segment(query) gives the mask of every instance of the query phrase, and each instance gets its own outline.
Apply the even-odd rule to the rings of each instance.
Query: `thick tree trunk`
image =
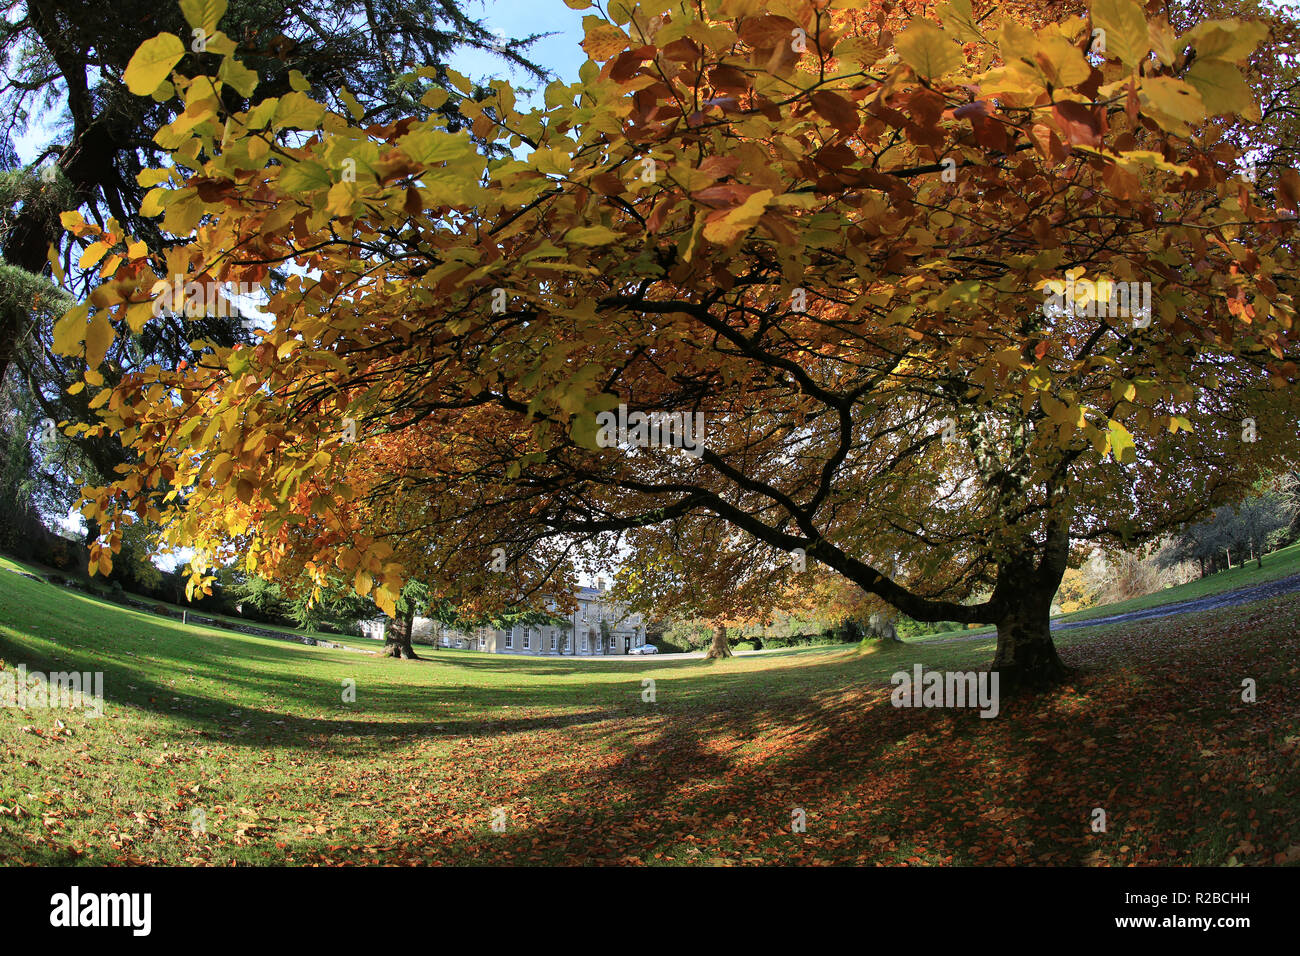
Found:
[[[1036,587],[1026,586],[997,625],[998,638],[993,668],[999,675],[999,693],[1014,693],[1020,690],[1043,690],[1060,683],[1071,673],[1059,658],[1050,633],[1050,608],[1054,589],[1040,585]]]
[[[401,617],[394,619],[393,626],[386,630],[384,648],[380,656],[408,659],[419,659],[413,649],[411,641],[414,613],[409,612]]]
[[[733,656],[727,641],[725,625],[715,625],[711,646],[706,655],[706,659],[719,659]]]
[[[1022,690],[1035,691],[1050,689],[1065,680],[1071,672],[1059,658],[1051,636],[1050,623],[1051,605],[1067,565],[1069,549],[1068,519],[1056,523],[1050,530],[1041,557],[1031,553],[1023,554],[1000,565],[993,599],[1000,612],[996,620],[998,639],[992,670],[999,675],[999,693],[1013,695]]]

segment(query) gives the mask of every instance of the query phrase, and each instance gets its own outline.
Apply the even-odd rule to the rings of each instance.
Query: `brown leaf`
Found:
[[[810,99],[813,109],[833,126],[847,135],[856,131],[860,125],[858,110],[852,102],[835,93],[823,90],[811,94]]]

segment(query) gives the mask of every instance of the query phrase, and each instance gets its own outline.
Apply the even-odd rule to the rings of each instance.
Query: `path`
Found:
[[[1283,578],[1246,587],[1134,611],[1070,622],[1052,622],[1051,629],[1057,631],[1177,615],[1245,604],[1269,598],[1300,591],[1300,573]],[[990,638],[991,632],[985,632],[940,640],[916,642],[939,644]]]

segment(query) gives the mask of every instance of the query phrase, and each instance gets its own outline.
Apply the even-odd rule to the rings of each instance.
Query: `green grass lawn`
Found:
[[[948,670],[987,666],[993,639],[866,652],[837,646],[727,660],[562,661],[421,649],[427,660],[399,661],[192,626],[0,571],[0,655],[6,669],[103,671],[106,701],[100,720],[75,711],[0,708],[0,861],[35,864],[617,863],[1154,864],[1268,863],[1299,859],[1300,601],[1293,596],[1209,615],[1073,630],[1059,636],[1064,659],[1083,670],[1075,684],[1054,697],[1007,702],[993,721],[968,712],[892,708],[888,675],[917,663]],[[1259,702],[1243,704],[1239,687],[1246,676],[1259,682]],[[1088,828],[1095,807],[1108,812],[1107,833]],[[796,808],[807,816],[806,833],[790,830]],[[643,701],[643,679],[654,679],[654,702]],[[356,702],[342,700],[347,681],[355,681]]]
[[[354,635],[295,628],[192,608],[177,604],[169,604],[135,594],[127,593],[126,597],[148,604],[164,604],[177,613],[183,610],[189,610],[191,616],[223,621],[233,625],[251,627],[275,632],[299,642],[308,636],[370,651],[378,651],[383,642]],[[46,580],[52,573],[66,577],[67,573],[0,555],[0,570],[15,569]],[[85,579],[94,593],[107,599],[111,591],[100,578]]]

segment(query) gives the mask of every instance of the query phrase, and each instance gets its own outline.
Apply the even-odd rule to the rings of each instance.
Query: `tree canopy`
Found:
[[[649,0],[587,17],[580,81],[548,85],[543,108],[524,112],[506,81],[483,91],[449,70],[468,130],[437,111],[447,92],[428,89],[419,115],[373,117],[354,102],[324,103],[297,88],[264,96],[232,45],[210,44],[216,68],[183,72],[180,38],[164,32],[137,50],[123,76],[134,92],[185,104],[154,139],[170,160],[140,173],[141,210],[172,242],[160,253],[118,223],[63,217],[103,281],[55,327],[57,350],[85,356],[101,425],[138,456],[113,484],[88,488],[83,513],[105,529],[91,562],[107,570],[124,524],[143,516],[195,551],[193,585],[233,558],[264,575],[343,572],[390,614],[408,577],[470,607],[540,596],[569,581],[584,556],[648,569],[687,540],[692,573],[723,603],[752,578],[788,583],[815,561],[915,618],[998,625],[997,665],[1012,682],[1048,682],[1062,675],[1046,619],[1073,541],[1137,542],[1197,518],[1297,453],[1293,243],[1300,177],[1289,169],[1266,182],[1243,175],[1240,130],[1261,117],[1251,89],[1261,44],[1277,56],[1268,20],[1202,20],[1180,33],[1132,0],[1099,0],[1081,17],[1052,4],[982,5],[953,0],[914,20],[875,0],[707,0],[702,4]],[[196,362],[131,371],[109,388],[96,371],[115,338],[148,327],[166,290],[222,284],[264,285],[275,269],[288,274],[265,308],[275,319],[252,346],[195,342]],[[184,3],[191,27],[215,30],[211,9]]]
[[[7,65],[0,100],[6,120],[0,148],[0,350],[0,411],[21,433],[13,441],[30,443],[23,453],[3,454],[4,470],[18,477],[0,509],[36,522],[62,519],[81,484],[109,481],[133,453],[110,436],[51,436],[45,422],[95,422],[88,392],[68,389],[84,377],[84,356],[55,354],[52,343],[53,321],[101,280],[99,267],[81,268],[78,251],[60,226],[60,213],[73,208],[100,225],[113,218],[155,252],[174,241],[137,210],[146,190],[136,181],[140,171],[169,160],[153,133],[186,109],[176,98],[134,96],[122,78],[136,47],[162,29],[177,32],[185,45],[181,69],[220,61],[206,46],[238,50],[242,62],[257,73],[262,95],[302,87],[329,102],[340,103],[345,90],[371,116],[420,115],[420,96],[441,82],[436,72],[456,48],[479,47],[533,79],[544,75],[526,56],[532,38],[522,37],[507,45],[451,2],[428,0],[349,2],[236,0],[224,6],[222,35],[189,25],[180,6],[127,0],[108,6],[96,0],[25,0],[7,5],[0,32]],[[121,371],[194,360],[188,343],[197,337],[227,346],[251,340],[243,322],[248,302],[216,315],[164,315],[135,334],[116,336],[100,370],[107,384],[116,384]],[[10,143],[20,136],[34,142],[35,160],[22,165]],[[438,106],[451,128],[463,122],[454,95]],[[64,277],[52,285],[47,250],[54,244]],[[221,94],[230,105],[246,103],[236,86],[227,84]],[[435,67],[433,77],[417,77],[407,66],[415,61]],[[205,5],[182,5],[198,16]]]

